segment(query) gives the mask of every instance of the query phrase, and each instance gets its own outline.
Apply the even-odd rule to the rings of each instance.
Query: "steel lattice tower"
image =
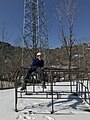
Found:
[[[48,57],[46,56],[48,56],[48,52],[47,52],[49,47],[48,42],[47,24],[46,19],[45,3],[45,0],[24,0],[24,16],[23,31],[23,42],[24,40],[23,44],[26,48],[28,47],[32,51],[31,53],[31,57],[34,58],[35,58],[37,51],[43,51],[43,53],[45,57],[45,58],[47,62]]]

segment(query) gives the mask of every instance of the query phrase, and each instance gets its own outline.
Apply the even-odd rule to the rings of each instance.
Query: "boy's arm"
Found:
[[[33,66],[37,65],[38,61],[37,63],[37,60],[33,60],[31,66]]]

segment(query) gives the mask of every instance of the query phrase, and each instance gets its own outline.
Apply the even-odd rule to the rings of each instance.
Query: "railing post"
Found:
[[[81,81],[81,96],[82,98],[83,88],[83,83]]]
[[[52,74],[52,70],[50,70],[50,74],[51,82],[51,92],[52,104],[52,109],[51,114],[55,113],[54,112],[54,108],[53,103],[54,105],[53,100],[53,81]]]
[[[85,102],[86,100],[86,96],[87,98],[86,91],[86,86],[85,89]]]
[[[18,112],[17,107],[17,79],[15,79],[15,111]]]

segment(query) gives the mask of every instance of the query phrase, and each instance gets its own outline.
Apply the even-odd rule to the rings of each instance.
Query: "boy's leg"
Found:
[[[25,79],[29,79],[29,77],[31,74],[35,69],[35,67],[29,67],[24,78]]]
[[[34,67],[30,67],[27,71],[26,75],[25,75],[21,89],[22,90],[26,89],[26,83],[29,81],[26,79],[29,79],[29,77],[34,70],[35,72],[36,68]]]
[[[39,75],[40,79],[42,83],[42,86],[45,87],[46,87],[45,84],[44,71],[44,70],[39,67],[35,69],[37,70],[36,71]]]

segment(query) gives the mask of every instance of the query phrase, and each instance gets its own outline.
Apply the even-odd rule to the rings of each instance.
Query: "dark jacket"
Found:
[[[44,67],[44,61],[43,60],[39,60],[38,58],[36,59],[34,59],[31,65],[32,66],[40,67]]]

